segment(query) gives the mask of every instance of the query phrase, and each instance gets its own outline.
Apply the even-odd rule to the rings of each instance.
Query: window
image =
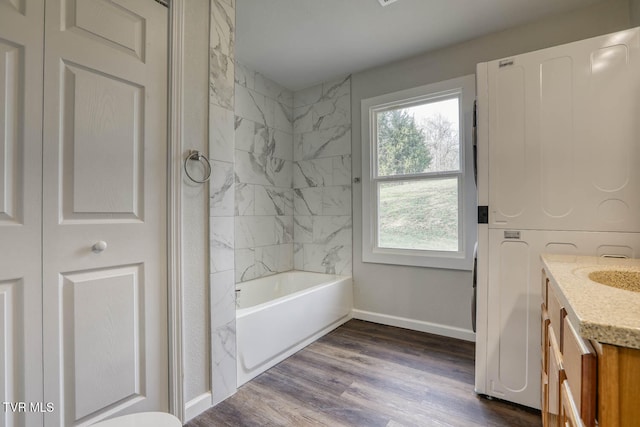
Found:
[[[471,123],[475,90],[473,75],[412,89],[362,100],[363,158],[363,261],[456,269],[471,269],[471,252],[476,239],[476,230],[474,220],[475,196],[471,152]]]

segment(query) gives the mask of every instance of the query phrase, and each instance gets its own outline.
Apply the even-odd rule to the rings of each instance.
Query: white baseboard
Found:
[[[372,322],[387,325],[434,334],[463,340],[468,341],[475,342],[475,333],[470,330],[444,325],[418,320],[361,310],[353,309],[352,314],[353,318]]]
[[[184,423],[185,423],[194,418],[208,409],[212,406],[212,392],[207,392],[200,395],[186,403],[185,408],[185,418]]]

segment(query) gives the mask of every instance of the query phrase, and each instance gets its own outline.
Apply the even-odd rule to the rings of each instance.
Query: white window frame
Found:
[[[472,127],[473,117],[473,105],[475,97],[475,74],[361,100],[362,153],[362,256],[365,262],[463,270],[472,270],[473,247],[477,239],[476,216],[477,203],[473,169]],[[377,164],[376,143],[376,114],[382,111],[434,101],[450,99],[456,96],[459,100],[460,134],[460,171],[448,172],[433,172],[416,175],[432,178],[458,177],[459,217],[458,225],[459,251],[442,251],[383,248],[376,246],[377,238],[378,198],[376,182],[386,182],[417,176],[413,175],[402,176],[398,175],[391,179],[374,177]]]

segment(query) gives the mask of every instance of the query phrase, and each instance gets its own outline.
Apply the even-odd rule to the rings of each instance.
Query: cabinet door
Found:
[[[549,346],[547,347],[548,361],[548,386],[547,401],[546,405],[547,409],[547,426],[554,427],[560,426],[560,387],[565,378],[565,374],[562,365],[562,356],[560,352],[554,335],[552,326],[549,326],[548,334],[549,340]]]
[[[564,381],[561,386],[561,410],[560,425],[564,427],[585,427],[585,425],[582,421],[568,382]]]
[[[593,343],[597,352],[598,374],[598,421],[600,426],[636,427],[640,418],[640,406],[637,400],[640,395],[640,349],[626,348],[607,344]]]
[[[541,306],[541,386],[541,409],[543,424],[544,427],[548,426],[548,374],[549,370],[548,363],[548,339],[549,317],[544,302]]]
[[[41,250],[42,142],[42,69],[43,31],[43,0],[0,1],[0,401],[8,403],[29,402],[36,404],[43,401],[42,384],[42,331]],[[0,427],[42,425],[42,413],[14,409],[3,407],[0,413]]]
[[[543,268],[541,275],[542,279],[541,296],[542,294],[541,315],[541,358],[542,372],[547,375],[547,366],[546,349],[548,345],[548,325],[550,324],[550,320],[548,312],[547,292],[548,284],[548,279]]]
[[[550,320],[548,312],[544,303],[541,307],[541,366],[543,374],[548,374],[548,359],[546,350],[549,344],[548,329],[550,324]]]
[[[548,295],[549,279],[544,269],[542,269],[541,274],[541,289],[542,303],[545,308],[546,309],[548,305]]]
[[[552,287],[549,287],[548,292],[548,313],[555,341],[558,345],[558,349],[562,351],[562,346],[563,341],[562,338],[564,330],[563,329],[563,320],[567,314],[565,309],[556,295]]]
[[[567,382],[572,394],[577,412],[586,426],[591,427],[595,425],[596,409],[596,364],[597,362],[595,352],[589,343],[584,341],[577,333],[565,316],[564,322],[563,347],[563,364],[566,374]]]

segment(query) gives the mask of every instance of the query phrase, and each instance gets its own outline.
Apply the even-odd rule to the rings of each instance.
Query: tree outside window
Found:
[[[362,261],[367,262],[464,270],[471,269],[473,258],[473,246],[476,240],[475,208],[476,198],[473,170],[472,145],[472,122],[475,91],[475,75],[470,75],[380,95],[361,100],[362,159]]]
[[[459,99],[455,97],[443,100],[429,100],[417,105],[389,109],[376,113],[376,135],[378,207],[377,245],[382,248],[445,251],[459,251],[459,202],[460,148],[458,108]]]

